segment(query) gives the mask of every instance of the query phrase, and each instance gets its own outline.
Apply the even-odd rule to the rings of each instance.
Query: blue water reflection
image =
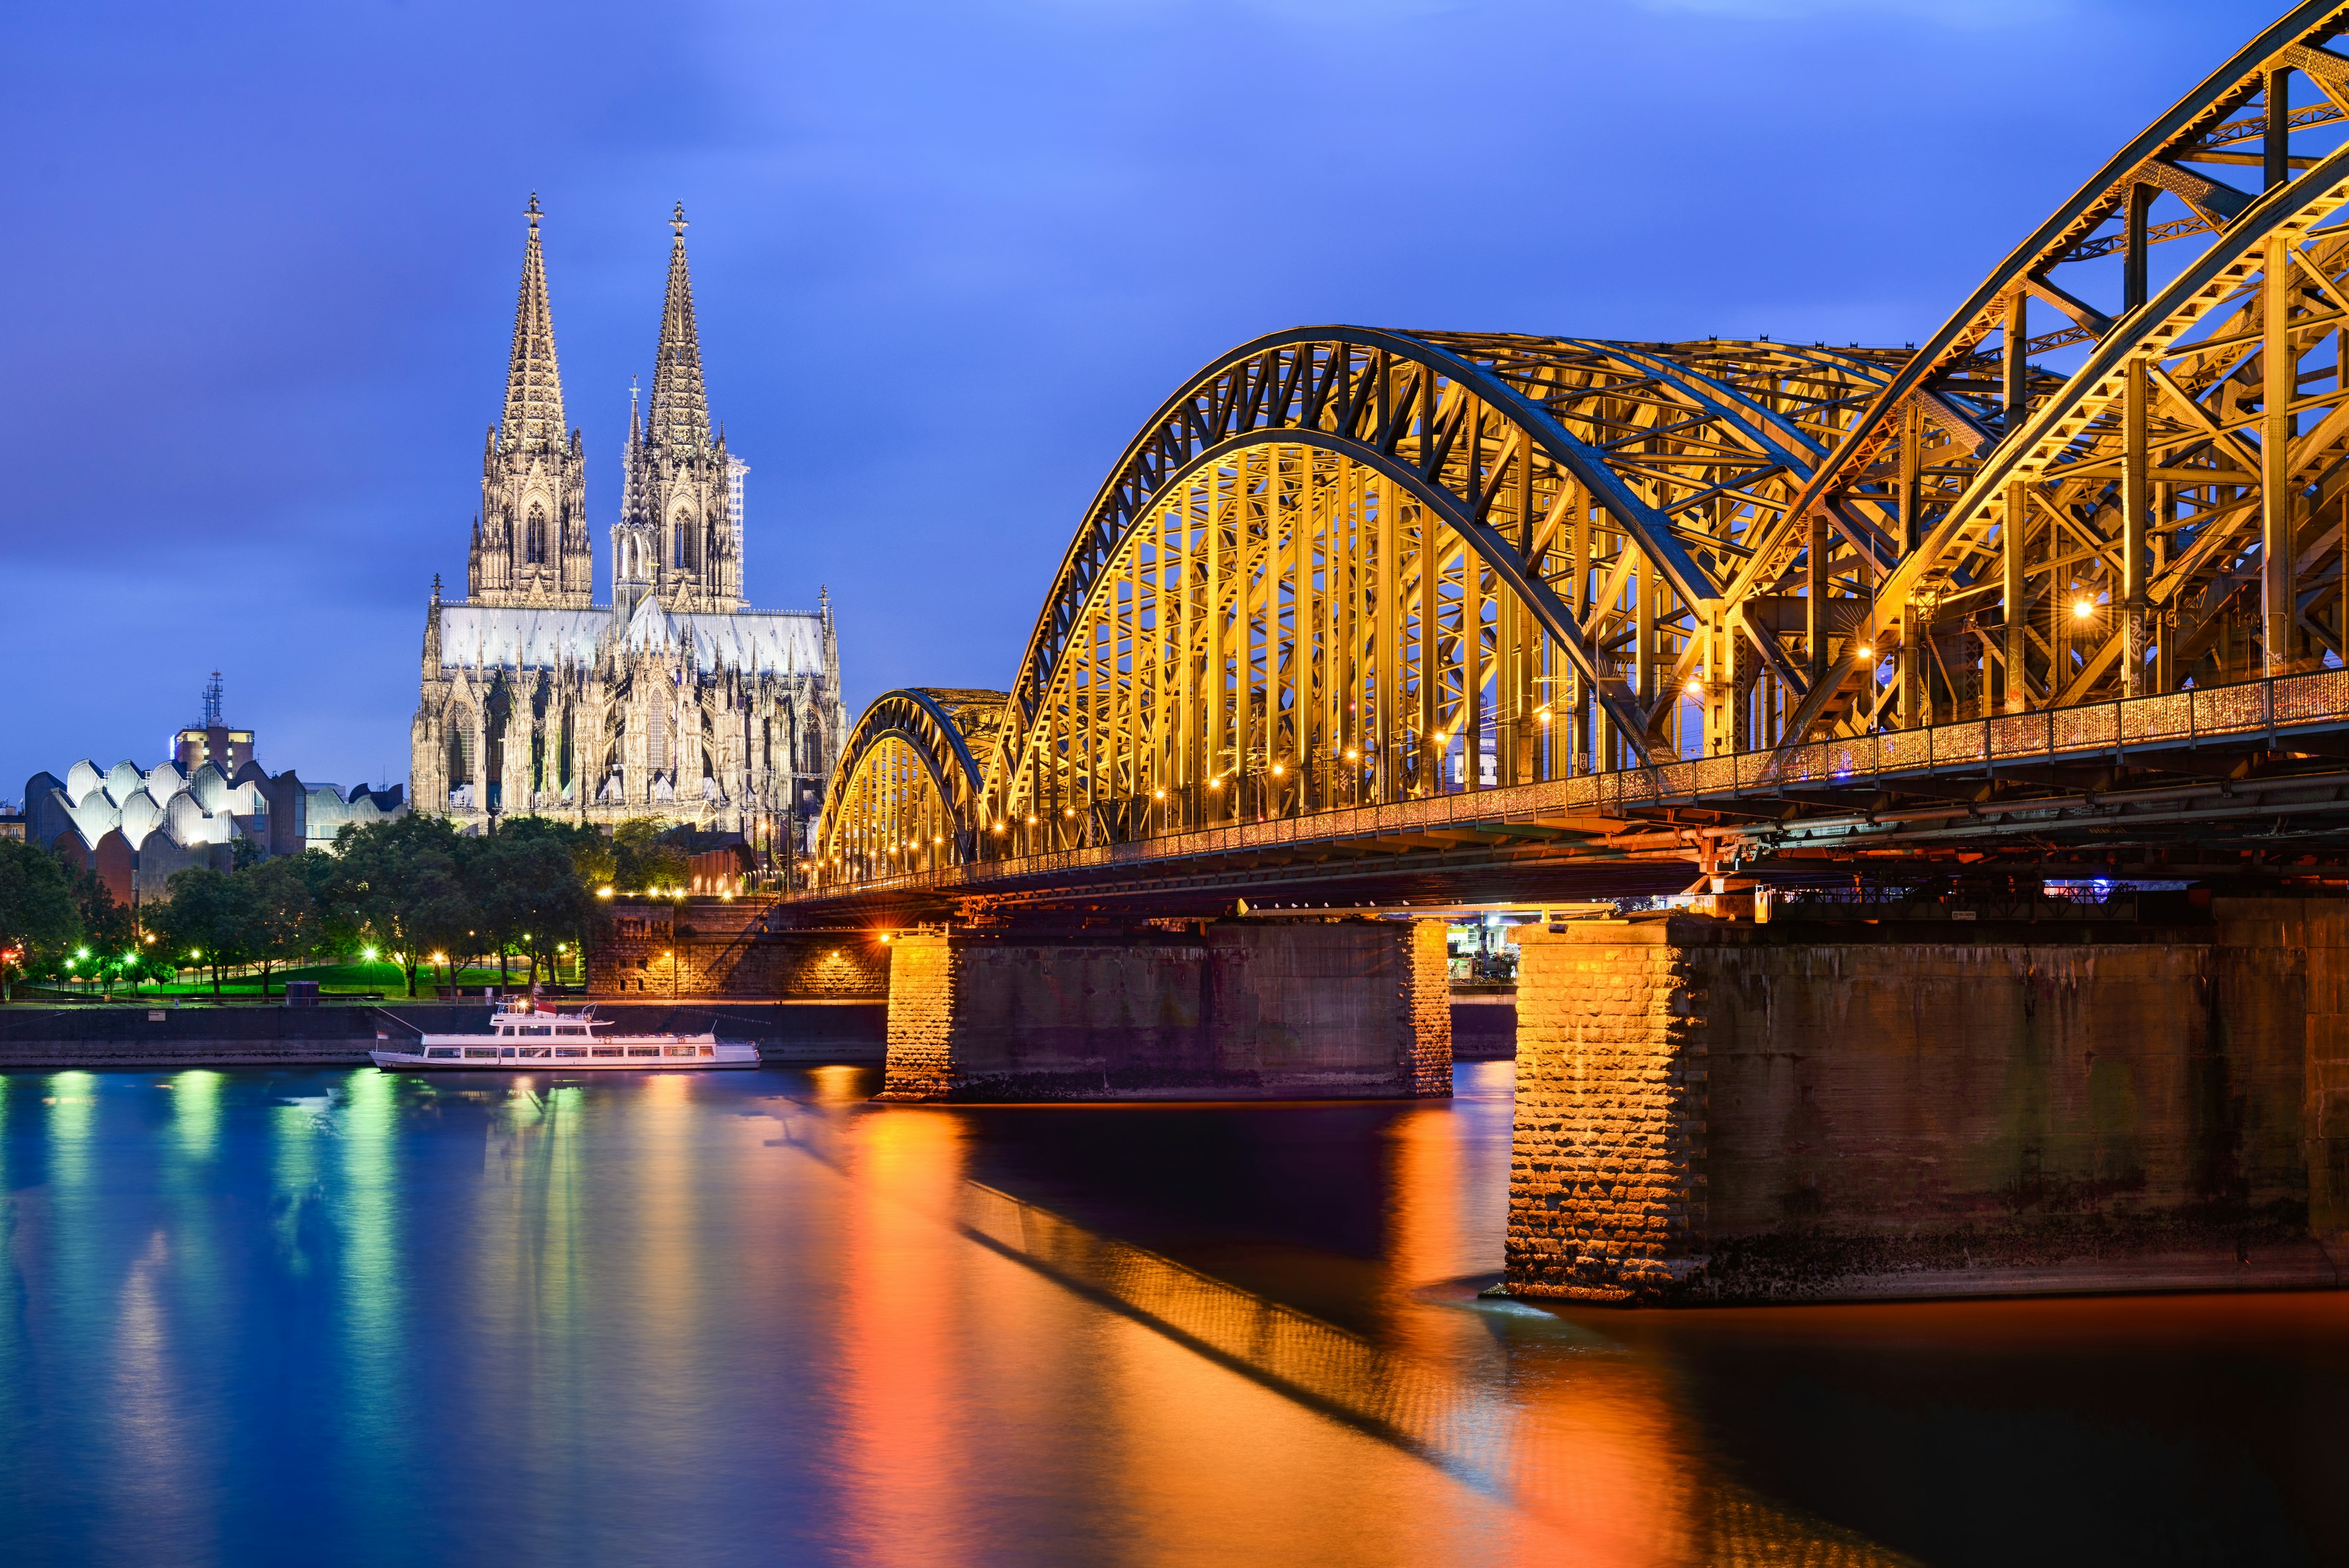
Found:
[[[1978,1480],[1958,1442],[1903,1500],[1848,1428],[1864,1419],[1931,1451],[1958,1380],[2020,1439],[2080,1440],[2031,1401],[2047,1386],[2045,1343],[2075,1344],[2089,1312],[2023,1321],[1988,1305],[1857,1314],[1566,1315],[1479,1299],[1506,1219],[1509,1066],[1462,1066],[1449,1105],[949,1110],[872,1106],[863,1069],[633,1078],[400,1078],[370,1072],[1,1075],[0,1502],[10,1563],[1870,1563],[2018,1560],[2010,1529],[2046,1501],[2023,1479],[1961,1531],[1935,1522]],[[2277,1561],[2310,1544],[2293,1481],[2252,1466],[2197,1517]],[[2154,1304],[2128,1366],[2176,1361],[2180,1307]],[[1864,1496],[1801,1459],[1829,1452],[1878,1478]],[[2143,1415],[2122,1437],[2158,1459],[2175,1434]],[[1934,1392],[1910,1403],[1882,1394],[1887,1359]],[[1996,1376],[2012,1354],[2035,1369],[2032,1391]],[[2095,1541],[2097,1505],[2053,1521]],[[2251,1535],[2240,1520],[2263,1498],[2272,1528]]]

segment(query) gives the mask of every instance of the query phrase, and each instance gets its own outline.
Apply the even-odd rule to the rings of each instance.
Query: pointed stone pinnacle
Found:
[[[708,443],[709,424],[683,233],[685,225],[680,202],[672,225],[675,231],[654,379],[647,418],[646,438],[648,441],[696,448]]]
[[[568,428],[564,409],[539,227],[541,213],[534,192],[526,214],[530,224],[519,291],[507,396],[500,432],[502,446],[560,445]]]

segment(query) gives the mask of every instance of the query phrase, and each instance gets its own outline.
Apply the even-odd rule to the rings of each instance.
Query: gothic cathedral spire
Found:
[[[506,399],[501,428],[502,446],[561,445],[567,431],[540,235],[541,209],[534,192],[526,212],[529,229],[517,306]]]
[[[534,192],[525,213],[528,230],[502,419],[491,434],[484,456],[481,511],[475,527],[468,576],[468,598],[474,603],[586,609],[593,601],[592,547],[585,519],[584,463],[578,432],[566,427],[540,233],[542,212]]]
[[[614,606],[625,615],[647,596],[657,596],[667,609],[730,615],[741,607],[742,561],[731,518],[732,475],[722,431],[713,432],[706,394],[684,235],[687,223],[680,202],[670,218],[673,238],[651,395],[639,430],[632,400],[630,449],[624,468],[622,515],[613,530]]]
[[[670,221],[674,234],[648,420],[648,439],[675,447],[695,448],[709,445],[709,423],[684,235],[688,223],[679,202]]]

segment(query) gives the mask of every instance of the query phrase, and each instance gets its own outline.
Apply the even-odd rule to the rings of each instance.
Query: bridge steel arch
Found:
[[[990,751],[1005,699],[1002,692],[953,689],[905,689],[889,691],[864,711],[844,742],[827,794],[816,847],[817,861],[845,875],[893,874],[963,863],[975,853],[973,830],[982,775],[979,756]]]
[[[985,797],[1017,849],[1050,847],[1620,766],[1701,732],[1706,691],[1660,683],[1681,644],[1703,644],[1702,687],[1721,686],[1710,722],[1725,723],[1736,659],[1717,586],[1739,555],[1742,537],[1790,499],[1859,406],[1889,379],[1899,356],[1763,344],[1649,345],[1324,327],[1276,334],[1234,350],[1191,379],[1128,446],[1063,561],[1015,680]]]
[[[1811,480],[1796,509],[1762,537],[1727,587],[1734,597],[1784,589],[1823,524],[1867,508],[1898,519],[1891,565],[1875,576],[1857,636],[1790,714],[1785,742],[2137,696],[2308,670],[2342,657],[2339,521],[2349,409],[2334,316],[2349,295],[2340,215],[2344,129],[2349,129],[2349,56],[2331,47],[2349,25],[2349,7],[2333,2],[2293,7],[2118,151],[1992,272],[1906,366]]]
[[[2349,5],[2296,6],[2131,140],[1992,272],[1920,349],[1713,341],[1674,344],[1330,327],[1278,332],[1231,350],[1178,388],[1130,441],[1074,533],[955,818],[975,856],[1032,854],[1257,819],[1830,741],[2337,666],[2345,655],[2342,544],[2349,503],[2349,54],[2334,49]],[[827,819],[826,844],[877,832]]]

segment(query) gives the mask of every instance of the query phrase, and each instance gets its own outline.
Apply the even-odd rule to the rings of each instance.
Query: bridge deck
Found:
[[[916,912],[972,903],[1077,904],[1102,897],[1188,909],[1237,897],[1550,897],[1679,890],[1696,860],[1731,859],[1789,879],[1847,875],[1851,862],[1868,856],[2004,853],[2059,860],[2083,844],[2116,869],[2154,870],[2138,853],[2189,827],[2201,855],[2235,831],[2297,848],[2349,844],[2349,671],[2331,670],[1512,786],[1484,788],[833,884],[785,895],[786,918],[855,910]],[[2155,874],[2192,875],[2198,863],[2166,861]]]

